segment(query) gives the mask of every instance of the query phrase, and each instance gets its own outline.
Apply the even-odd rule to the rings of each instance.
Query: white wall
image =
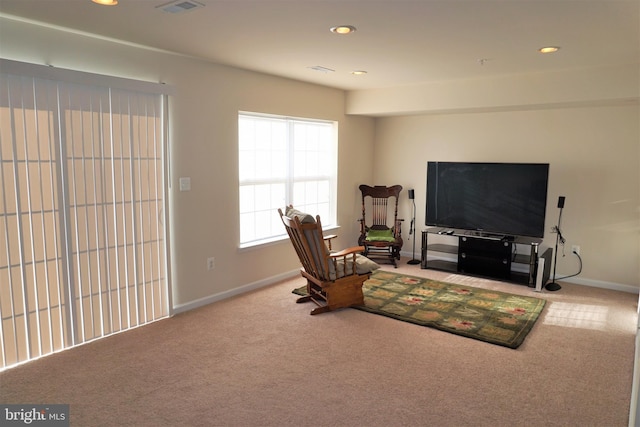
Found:
[[[237,176],[237,115],[239,110],[335,120],[339,122],[338,223],[342,225],[335,247],[352,246],[357,239],[358,227],[353,201],[359,184],[371,180],[374,120],[366,117],[346,116],[344,112],[344,92],[337,90],[217,65],[166,53],[149,50],[0,18],[0,54],[3,58],[78,70],[170,84],[175,88],[175,96],[170,97],[170,148],[171,184],[170,195],[173,302],[180,310],[232,294],[238,290],[299,269],[299,263],[288,240],[258,249],[238,251],[239,234]],[[177,182],[181,176],[191,177],[191,192],[179,192]],[[207,272],[207,257],[216,257],[216,269]]]
[[[549,199],[547,205],[546,233],[544,243],[548,247],[555,246],[555,235],[549,232],[558,221],[557,196],[567,197],[562,219],[562,231],[566,241],[565,258],[559,250],[557,276],[572,274],[578,270],[577,258],[571,254],[571,244],[580,245],[584,266],[582,274],[574,280],[585,284],[600,285],[635,289],[640,284],[640,153],[639,110],[637,105],[608,106],[493,112],[403,116],[376,119],[375,178],[378,183],[397,183],[416,190],[417,225],[425,224],[426,163],[431,160],[453,161],[535,162],[550,163]],[[403,216],[410,219],[410,207],[407,200],[403,207]],[[410,243],[405,240],[405,251],[411,250]]]

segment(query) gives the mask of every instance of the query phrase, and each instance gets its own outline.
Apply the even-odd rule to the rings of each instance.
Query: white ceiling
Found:
[[[429,82],[636,63],[640,63],[640,1],[596,0],[280,0],[197,0],[205,6],[178,14],[161,11],[167,0],[120,0],[117,6],[99,6],[88,0],[0,0],[0,13],[6,17],[17,17],[200,58],[213,62],[348,90],[414,85]],[[358,28],[354,34],[343,36],[330,33],[330,27],[345,24],[353,25]],[[561,46],[559,53],[543,55],[536,50],[545,45]],[[320,65],[336,71],[326,73],[309,69]],[[365,76],[352,76],[352,70],[367,70]]]

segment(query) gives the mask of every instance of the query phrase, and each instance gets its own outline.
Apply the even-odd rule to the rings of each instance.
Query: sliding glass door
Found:
[[[80,84],[8,72],[4,65],[0,80],[0,318],[1,369],[16,364],[167,316],[169,308],[164,216],[165,212],[164,158],[165,144],[165,95],[105,85]]]

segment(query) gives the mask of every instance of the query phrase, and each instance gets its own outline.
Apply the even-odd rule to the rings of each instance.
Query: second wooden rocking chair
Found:
[[[385,260],[397,267],[396,260],[400,260],[400,251],[403,245],[403,240],[401,234],[401,224],[403,220],[398,218],[398,201],[402,188],[399,184],[390,187],[361,185],[359,187],[362,194],[362,205],[361,232],[358,243],[365,248],[364,255],[375,260]]]

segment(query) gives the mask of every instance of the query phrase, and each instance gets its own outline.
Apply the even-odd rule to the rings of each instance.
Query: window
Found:
[[[251,246],[281,238],[286,235],[284,229],[276,210],[290,204],[302,211],[321,216],[324,227],[334,226],[336,221],[337,127],[336,122],[242,113],[239,116],[239,181],[240,247]]]
[[[156,320],[169,315],[169,295],[166,268],[164,163],[165,95],[147,91],[144,83],[0,60],[0,218],[0,369]],[[153,85],[158,91],[165,90],[159,85]]]

